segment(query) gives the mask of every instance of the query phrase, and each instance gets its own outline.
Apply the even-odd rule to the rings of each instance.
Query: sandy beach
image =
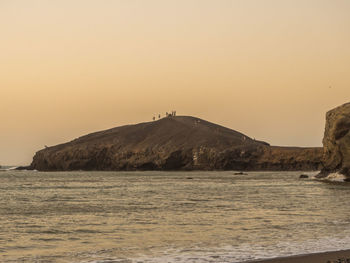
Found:
[[[272,259],[264,260],[250,261],[247,263],[346,263],[350,262],[350,250],[343,250],[341,251],[337,251],[318,253],[299,255],[287,257],[281,257]]]

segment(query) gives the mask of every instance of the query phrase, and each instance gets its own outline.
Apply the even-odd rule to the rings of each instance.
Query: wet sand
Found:
[[[318,253],[299,255],[287,257],[283,257],[265,260],[260,260],[245,262],[246,263],[346,263],[350,262],[350,250],[341,250],[343,251],[338,251],[328,252]]]

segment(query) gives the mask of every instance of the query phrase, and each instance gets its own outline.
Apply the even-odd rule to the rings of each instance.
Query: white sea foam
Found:
[[[346,176],[342,174],[338,173],[332,173],[330,174],[322,180],[324,180],[338,182],[344,182],[344,181],[346,178]]]
[[[1,168],[0,166],[0,171],[12,171],[16,170],[19,166],[2,166]]]
[[[16,166],[15,167],[11,167],[6,169],[8,171],[15,170],[19,167]]]

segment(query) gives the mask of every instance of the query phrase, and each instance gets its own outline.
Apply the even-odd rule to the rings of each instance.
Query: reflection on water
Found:
[[[312,180],[298,180],[299,172],[252,172],[247,175],[233,175],[233,172],[71,172],[49,173],[8,171],[0,173],[0,261],[5,262],[202,262],[237,262],[255,258],[260,258],[294,254],[306,252],[350,248],[350,199],[350,186],[343,184],[327,184]]]

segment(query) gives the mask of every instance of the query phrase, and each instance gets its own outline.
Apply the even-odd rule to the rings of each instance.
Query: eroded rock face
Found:
[[[30,168],[42,171],[85,170],[212,170],[316,170],[320,168],[322,153],[322,148],[271,147],[267,143],[255,140],[241,133],[194,117],[184,116],[162,118],[157,121],[119,127],[87,135],[67,143],[43,149],[35,154]]]
[[[319,177],[323,177],[328,175],[331,173],[338,173],[350,177],[350,109],[350,103],[346,103],[326,113],[326,123],[324,136],[323,141],[323,148],[324,152],[323,157],[323,162],[324,168],[323,168]]]

